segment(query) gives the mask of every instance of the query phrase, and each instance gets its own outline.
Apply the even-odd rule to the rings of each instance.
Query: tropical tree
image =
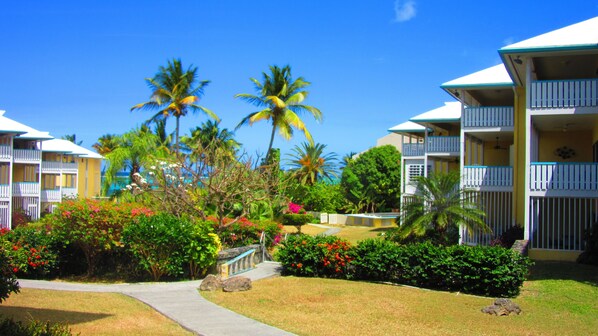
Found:
[[[474,201],[471,193],[464,189],[460,188],[460,177],[458,171],[448,173],[438,173],[425,177],[421,176],[416,178],[416,193],[403,205],[401,225],[398,230],[399,237],[406,238],[410,235],[418,237],[429,235],[436,238],[439,243],[451,243],[448,235],[451,231],[456,234],[460,225],[465,226],[471,234],[475,229],[487,233],[491,231],[484,221],[485,214],[478,203]]]
[[[340,168],[343,169],[352,161],[354,157],[357,153],[355,152],[349,152],[342,157],[340,164]]]
[[[177,153],[179,149],[179,140],[180,118],[187,115],[190,112],[195,112],[200,111],[215,119],[219,118],[210,110],[197,104],[204,92],[204,88],[208,85],[209,81],[207,80],[198,81],[197,74],[197,67],[190,66],[187,70],[183,69],[180,59],[174,59],[173,61],[169,61],[166,67],[160,67],[158,73],[152,78],[146,78],[148,85],[152,91],[149,101],[135,105],[131,109],[132,111],[137,109],[148,110],[158,110],[147,122],[156,122],[160,120],[167,120],[170,116],[174,116],[176,120],[175,135],[175,146]]]
[[[70,135],[65,135],[61,137],[61,139],[70,141],[77,145],[81,145],[83,141],[77,141],[76,138],[76,134],[68,134]]]
[[[99,137],[97,142],[92,145],[92,146],[96,151],[100,155],[104,156],[108,154],[114,150],[117,146],[116,135],[112,134],[104,134],[100,138]]]
[[[233,156],[242,145],[234,139],[234,133],[225,128],[222,129],[219,127],[220,121],[209,120],[190,130],[190,136],[185,136],[181,137],[181,141],[185,146],[187,150],[191,152],[200,147],[204,149],[210,147],[214,147]]]
[[[305,142],[300,146],[298,145],[293,148],[292,152],[286,156],[290,159],[286,161],[291,168],[290,170],[293,174],[302,184],[313,185],[320,179],[331,179],[337,176],[337,158],[335,153],[330,153],[324,154],[325,145],[320,143],[312,144]]]
[[[275,66],[270,66],[270,73],[262,73],[263,77],[262,82],[254,78],[249,79],[254,83],[257,95],[242,93],[234,96],[243,100],[261,109],[248,115],[237,125],[236,130],[244,125],[253,125],[253,123],[264,120],[268,120],[272,125],[272,129],[269,143],[266,155],[266,161],[270,156],[276,131],[284,138],[288,140],[293,137],[294,129],[302,131],[309,142],[313,143],[312,136],[299,116],[299,114],[306,112],[310,113],[317,121],[321,121],[322,115],[320,110],[312,106],[303,104],[308,95],[308,91],[305,90],[311,83],[300,77],[294,80],[291,74],[291,68],[287,65],[282,68]]]

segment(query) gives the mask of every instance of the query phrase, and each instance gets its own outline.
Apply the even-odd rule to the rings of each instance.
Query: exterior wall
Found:
[[[80,197],[88,198],[100,196],[101,182],[101,159],[83,158],[79,158],[78,173],[77,190],[79,198]]]
[[[592,162],[592,133],[589,131],[578,131],[572,132],[553,131],[549,132],[539,132],[539,162]],[[571,148],[575,150],[575,156],[567,160],[563,159],[555,154],[555,150],[564,146]]]
[[[483,165],[490,166],[510,166],[509,150],[501,149],[495,149],[496,142],[484,142],[484,148]],[[509,148],[510,143],[506,142],[499,142],[498,145],[502,148]]]
[[[385,136],[381,138],[377,139],[376,146],[377,147],[383,146],[386,145],[392,145],[396,147],[398,151],[402,153],[402,136],[398,134],[394,133],[390,133]]]
[[[576,261],[577,257],[579,256],[581,252],[575,251],[555,251],[545,250],[531,249],[527,252],[529,257],[534,260],[539,260],[562,261],[572,261],[570,262]]]
[[[524,225],[526,213],[525,208],[525,177],[527,169],[525,162],[525,155],[527,142],[525,125],[526,115],[526,101],[525,88],[518,86],[515,90],[514,123],[514,144],[513,148],[514,152],[513,161],[513,209],[515,222],[520,225]]]

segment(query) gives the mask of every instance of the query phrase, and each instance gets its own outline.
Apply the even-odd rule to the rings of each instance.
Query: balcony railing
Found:
[[[0,159],[9,160],[12,158],[12,148],[8,145],[0,145]]]
[[[514,111],[513,107],[468,107],[464,109],[463,122],[464,127],[514,127]]]
[[[406,143],[402,145],[403,152],[402,153],[403,156],[423,156],[424,154],[424,144],[422,143]]]
[[[467,188],[483,188],[488,187],[489,189],[494,188],[509,188],[513,186],[513,169],[509,166],[464,166],[463,171],[463,185]]]
[[[34,197],[39,195],[40,193],[40,184],[36,182],[16,182],[12,184],[13,197],[14,196],[32,196]]]
[[[430,136],[427,140],[427,153],[458,153],[460,150],[460,136]]]
[[[565,80],[535,81],[530,83],[531,98],[530,105],[533,108],[558,108],[581,107],[587,107],[598,106],[598,79],[588,79],[586,80]]]
[[[42,201],[47,202],[60,202],[62,198],[60,193],[60,189],[52,189],[50,190],[41,190],[41,197]]]
[[[10,191],[10,185],[8,184],[0,184],[0,198],[8,198],[11,196]]]
[[[78,165],[76,162],[72,163],[63,162],[57,161],[42,161],[42,171],[46,172],[55,171],[53,172],[68,171],[75,171],[78,169]]]
[[[19,162],[31,162],[36,163],[40,161],[41,161],[42,153],[40,150],[32,150],[18,149],[14,149],[13,153],[14,161]]]
[[[543,162],[536,162],[531,163],[530,176],[530,191],[546,191],[550,190],[571,191],[598,191],[598,163],[565,163]]]
[[[77,190],[76,188],[64,187],[62,189],[62,197],[76,197],[77,195]]]

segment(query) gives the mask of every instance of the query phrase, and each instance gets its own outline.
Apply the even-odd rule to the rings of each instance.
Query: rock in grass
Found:
[[[252,287],[252,283],[250,279],[246,277],[240,276],[236,276],[238,277],[233,277],[225,280],[223,281],[222,288],[224,292],[233,292],[246,291],[251,289]]]
[[[520,315],[521,311],[520,307],[509,299],[500,298],[495,300],[494,304],[486,307],[482,309],[482,312],[487,314],[499,316],[508,316],[512,314]]]
[[[211,274],[204,279],[200,285],[199,289],[202,291],[214,291],[218,290],[222,288],[222,279],[218,276]]]

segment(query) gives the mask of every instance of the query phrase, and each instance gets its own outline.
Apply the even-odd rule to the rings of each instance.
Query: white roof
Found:
[[[502,53],[530,51],[534,51],[534,49],[548,49],[589,47],[598,48],[598,16],[590,19],[525,40],[520,42],[509,45],[500,49]]]
[[[43,142],[42,147],[42,152],[52,152],[65,153],[75,155],[86,158],[92,158],[103,159],[103,157],[97,153],[96,153],[78,145],[77,145],[70,141],[62,139],[51,139]]]
[[[4,116],[5,111],[0,109],[0,133],[9,133],[18,134],[18,138],[27,139],[54,139],[48,132],[42,132],[23,124],[13,120]]]
[[[423,122],[446,121],[453,121],[460,120],[461,114],[461,102],[445,102],[444,106],[429,111],[416,116],[409,120],[417,123],[418,122]]]
[[[388,129],[389,132],[398,133],[414,133],[425,132],[425,127],[423,126],[410,121],[405,122],[392,127]]]
[[[497,65],[471,74],[452,80],[441,85],[442,88],[465,87],[473,87],[496,86],[512,86],[513,83],[503,63]]]

